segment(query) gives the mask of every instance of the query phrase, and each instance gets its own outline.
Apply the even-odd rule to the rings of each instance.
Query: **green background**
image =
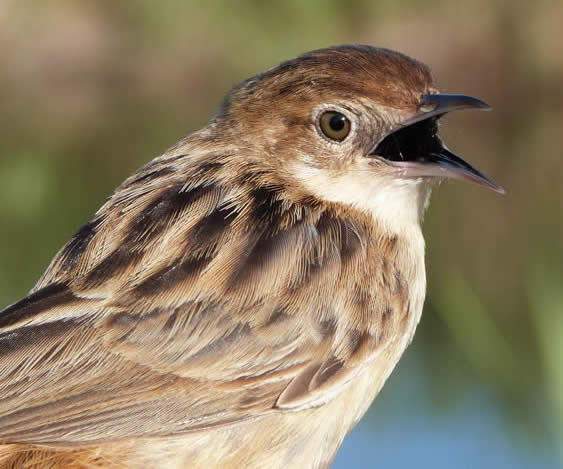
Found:
[[[16,301],[30,289],[57,250],[84,223],[127,175],[188,133],[206,123],[228,89],[237,82],[283,60],[312,49],[345,43],[365,43],[400,50],[429,64],[442,91],[477,96],[495,107],[492,113],[461,112],[443,119],[442,134],[449,146],[507,188],[506,197],[466,184],[448,182],[436,189],[424,225],[427,242],[428,296],[416,339],[357,432],[346,441],[336,467],[408,467],[552,467],[560,463],[563,435],[563,144],[563,1],[531,1],[416,2],[412,1],[256,1],[206,2],[174,1],[60,1],[42,2],[1,0],[0,7],[0,306]]]

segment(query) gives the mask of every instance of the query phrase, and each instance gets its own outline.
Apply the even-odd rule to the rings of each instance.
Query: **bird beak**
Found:
[[[478,169],[467,162],[455,154],[443,144],[439,152],[432,152],[426,157],[424,162],[413,162],[409,161],[399,162],[393,162],[393,165],[399,168],[401,176],[408,178],[430,177],[443,178],[450,178],[479,184],[501,194],[505,194],[505,189],[501,186],[493,181]]]
[[[492,107],[486,103],[476,98],[464,95],[429,94],[422,96],[418,111],[416,115],[402,123],[404,125],[410,125],[434,116],[439,116],[452,111],[466,109],[475,109],[485,111],[491,111]]]
[[[410,178],[428,177],[451,178],[473,182],[489,188],[501,194],[505,193],[504,188],[494,182],[479,170],[458,156],[446,147],[435,133],[428,135],[425,130],[425,121],[433,117],[440,117],[446,113],[456,110],[471,109],[490,111],[491,107],[483,101],[469,96],[458,95],[430,94],[423,96],[416,114],[401,123],[401,129],[390,135],[395,141],[400,143],[401,131],[408,138],[404,141],[412,140],[414,136],[419,143],[414,151],[409,152],[409,145],[405,143],[400,153],[401,159],[392,158],[389,163],[397,168],[401,177]]]

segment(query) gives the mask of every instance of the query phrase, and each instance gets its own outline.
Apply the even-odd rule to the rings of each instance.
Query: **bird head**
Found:
[[[400,53],[368,46],[341,46],[314,51],[278,65],[240,84],[228,95],[214,122],[222,128],[222,134],[242,142],[259,161],[278,175],[284,187],[293,187],[322,201],[349,205],[371,214],[394,230],[420,223],[429,198],[431,183],[444,178],[454,178],[476,183],[499,192],[504,190],[480,171],[456,155],[445,146],[438,134],[439,119],[448,112],[461,109],[489,110],[487,103],[468,96],[440,94],[434,85],[429,69],[423,64]]]

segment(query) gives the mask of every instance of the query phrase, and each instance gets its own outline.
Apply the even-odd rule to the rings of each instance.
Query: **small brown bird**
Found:
[[[272,68],[234,87],[209,125],[185,138],[126,180],[97,212],[60,251],[29,295],[0,313],[0,467],[83,468],[328,468],[345,436],[366,411],[414,335],[425,296],[424,242],[420,226],[433,180],[448,177],[478,182],[499,192],[503,190],[444,146],[437,134],[439,117],[450,111],[465,108],[488,109],[486,103],[467,96],[438,94],[427,66],[397,52],[365,46],[342,46],[311,52]]]

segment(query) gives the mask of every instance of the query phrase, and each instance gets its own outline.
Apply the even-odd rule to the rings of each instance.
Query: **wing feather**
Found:
[[[281,408],[316,405],[346,384],[365,358],[382,344],[385,338],[353,329],[362,314],[383,314],[383,302],[374,301],[359,282],[370,283],[372,261],[367,262],[367,222],[343,217],[333,209],[292,204],[279,189],[257,187],[251,172],[231,181],[220,156],[210,161],[197,156],[159,158],[124,183],[84,228],[61,250],[30,296],[0,313],[0,442],[71,445],[141,436],[169,435],[254,418]],[[399,300],[401,293],[389,285],[387,294]]]

